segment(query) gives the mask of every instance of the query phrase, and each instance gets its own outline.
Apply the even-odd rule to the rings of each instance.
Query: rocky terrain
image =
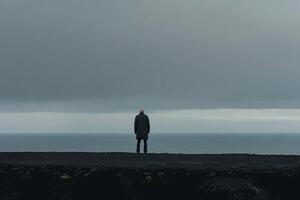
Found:
[[[168,199],[178,200],[187,199],[210,200],[214,199],[221,200],[287,200],[300,199],[300,156],[280,156],[227,154],[213,155],[154,154],[110,153],[0,153],[0,199],[13,200],[17,199],[40,200],[66,200],[103,199],[107,200],[128,199],[136,200],[145,199],[153,200]]]

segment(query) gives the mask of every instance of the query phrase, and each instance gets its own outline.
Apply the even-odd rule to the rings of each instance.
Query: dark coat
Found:
[[[134,127],[134,131],[136,135],[136,139],[148,139],[148,135],[150,131],[150,126],[149,117],[142,112],[140,114],[135,117]]]

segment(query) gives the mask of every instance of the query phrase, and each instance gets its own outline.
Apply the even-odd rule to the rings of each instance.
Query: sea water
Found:
[[[251,134],[247,133],[233,134],[228,133],[216,134],[210,133],[202,134],[178,134],[166,133],[162,134],[150,133],[148,143],[149,152],[158,153],[174,153],[197,154],[241,153],[260,154],[292,154],[300,155],[300,134]],[[41,152],[45,151],[60,152],[135,152],[136,142],[134,134],[125,133],[121,134],[74,134],[70,133],[54,134],[49,133],[31,134],[0,134],[0,151],[3,152]]]

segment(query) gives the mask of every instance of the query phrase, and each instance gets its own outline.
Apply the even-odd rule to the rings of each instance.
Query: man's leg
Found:
[[[147,153],[147,139],[142,140],[144,141],[144,153]]]
[[[137,139],[137,142],[136,153],[140,153],[140,147],[141,139]]]

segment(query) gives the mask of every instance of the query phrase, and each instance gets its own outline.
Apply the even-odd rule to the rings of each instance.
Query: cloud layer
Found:
[[[151,134],[164,133],[282,133],[299,133],[300,127],[300,110],[298,109],[236,109],[219,109],[215,110],[191,110],[169,111],[148,113],[150,117],[151,125]],[[133,124],[135,113],[62,113],[40,112],[38,113],[0,113],[0,133],[91,133],[120,133],[133,134]]]
[[[96,112],[130,110],[142,106],[152,109],[244,108],[300,108],[300,67],[300,27],[299,2],[293,0],[281,1],[277,0],[247,1],[230,0],[226,1],[218,0],[205,1],[201,0],[166,0],[138,1],[116,0],[88,1],[46,0],[0,0],[0,111],[63,111]]]

